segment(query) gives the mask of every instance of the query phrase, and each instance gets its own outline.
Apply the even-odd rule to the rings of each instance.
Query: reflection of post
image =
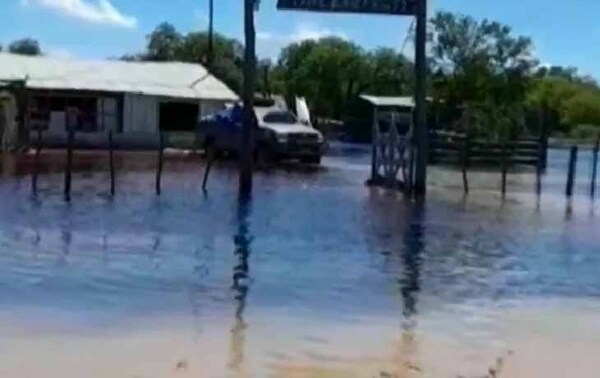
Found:
[[[417,295],[420,290],[420,272],[422,260],[422,253],[424,246],[424,227],[422,223],[422,214],[423,212],[422,203],[416,202],[411,210],[411,216],[404,235],[404,247],[402,255],[404,274],[400,282],[402,297],[404,304],[404,309],[403,313],[405,320],[409,320],[416,312]]]
[[[248,261],[251,251],[251,246],[252,238],[250,235],[248,218],[251,212],[251,203],[249,199],[240,199],[238,203],[237,222],[237,229],[234,237],[235,249],[234,253],[237,260],[237,264],[234,268],[233,275],[233,284],[232,288],[236,305],[235,318],[235,322],[231,332],[230,354],[229,367],[233,373],[238,374],[243,373],[245,340],[245,330],[247,326],[244,320],[244,314],[247,296],[249,289],[249,265]]]
[[[60,258],[60,263],[62,264],[66,263],[66,261],[70,253],[72,241],[72,236],[71,225],[69,225],[67,229],[63,229],[61,232],[61,240],[63,244],[62,249],[63,254]]]
[[[403,318],[402,333],[399,342],[399,354],[397,361],[402,362],[399,366],[400,372],[413,371],[417,371],[420,369],[416,364],[417,347],[415,337],[416,322],[414,318],[417,313],[417,306],[418,294],[420,290],[420,276],[422,260],[422,254],[424,246],[424,227],[422,223],[422,217],[423,211],[422,202],[420,201],[412,205],[410,215],[404,235],[404,247],[401,257],[403,264],[403,275],[400,281],[400,288],[403,304]]]

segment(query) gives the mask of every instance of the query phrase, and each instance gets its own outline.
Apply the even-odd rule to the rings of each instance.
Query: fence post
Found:
[[[65,175],[64,186],[64,197],[65,201],[70,201],[72,172],[73,149],[74,139],[74,127],[69,125],[68,128],[67,156],[66,163]]]
[[[544,109],[540,109],[540,129],[539,142],[540,154],[539,159],[541,160],[540,164],[542,172],[547,168],[548,150],[548,129],[546,123],[546,113]]]
[[[502,147],[502,156],[501,171],[502,179],[501,188],[501,192],[503,196],[506,194],[507,177],[508,165],[508,155],[507,157],[508,151],[507,143],[505,140]]]
[[[566,196],[570,198],[573,196],[573,192],[575,180],[576,168],[577,162],[578,146],[573,146],[570,151],[570,155],[568,172],[568,176],[566,190]]]
[[[34,195],[37,194],[37,186],[39,167],[39,157],[41,150],[42,138],[41,134],[41,130],[38,126],[37,131],[37,142],[36,149],[34,157],[34,163],[32,181],[32,191]]]
[[[591,190],[591,197],[593,198],[595,197],[596,185],[597,174],[598,162],[598,156],[600,148],[600,134],[598,134],[593,152],[592,165],[592,169]]]
[[[206,164],[202,185],[202,188],[203,192],[207,192],[207,183],[210,172],[214,158],[214,150],[210,148],[210,152],[208,154],[208,160]]]
[[[469,142],[469,135],[467,134],[464,141],[462,151],[462,159],[461,157],[462,165],[462,173],[463,185],[465,194],[469,194],[469,186],[468,181],[467,170],[469,162],[469,153],[470,149]]]
[[[547,146],[545,147],[541,138],[538,144],[538,156],[536,164],[536,194],[538,197],[541,196],[542,188],[542,172],[546,169],[547,163]]]
[[[115,170],[114,166],[113,145],[113,133],[112,128],[110,131],[109,129],[108,140],[109,155],[110,175],[110,192],[111,196],[115,196]]]
[[[156,194],[160,196],[161,194],[161,180],[163,164],[163,158],[164,140],[164,136],[162,131],[160,131],[159,134],[159,139],[158,162],[157,166],[156,185]]]

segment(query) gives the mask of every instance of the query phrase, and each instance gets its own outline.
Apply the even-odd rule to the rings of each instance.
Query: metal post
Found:
[[[575,181],[577,158],[578,150],[578,146],[573,146],[570,151],[569,167],[568,172],[568,176],[566,190],[566,196],[570,198],[573,196],[573,192]]]
[[[253,158],[255,132],[254,98],[254,94],[256,75],[255,35],[254,16],[255,0],[244,0],[245,43],[244,75],[243,92],[243,117],[242,138],[240,158],[240,169],[239,192],[240,196],[245,197],[249,196],[252,192]]]
[[[115,196],[115,170],[114,166],[113,145],[113,133],[112,128],[110,131],[109,129],[108,140],[109,154],[110,176],[110,190],[111,196]]]
[[[416,158],[414,186],[414,194],[417,196],[425,195],[426,189],[428,150],[428,138],[426,108],[426,87],[427,71],[426,50],[427,28],[427,0],[417,0],[416,29],[416,40],[415,63],[416,75],[415,110],[415,124],[416,128],[415,133]]]
[[[598,134],[593,152],[592,165],[592,169],[591,190],[591,197],[593,198],[595,197],[596,187],[597,172],[598,164],[598,158],[600,147],[600,134]]]

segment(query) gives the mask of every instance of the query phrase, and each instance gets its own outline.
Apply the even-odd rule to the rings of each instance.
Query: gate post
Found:
[[[426,108],[426,87],[427,65],[426,57],[427,19],[427,4],[426,0],[417,0],[416,19],[416,39],[415,62],[416,83],[415,100],[415,137],[414,144],[416,148],[416,159],[414,185],[414,196],[421,196],[425,194],[426,190],[428,150],[428,138]]]

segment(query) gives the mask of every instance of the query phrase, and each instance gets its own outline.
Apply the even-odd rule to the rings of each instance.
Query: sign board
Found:
[[[424,0],[278,0],[277,4],[277,8],[283,10],[295,10],[325,12],[375,14],[402,15],[416,15],[417,5],[417,1],[426,1]]]

